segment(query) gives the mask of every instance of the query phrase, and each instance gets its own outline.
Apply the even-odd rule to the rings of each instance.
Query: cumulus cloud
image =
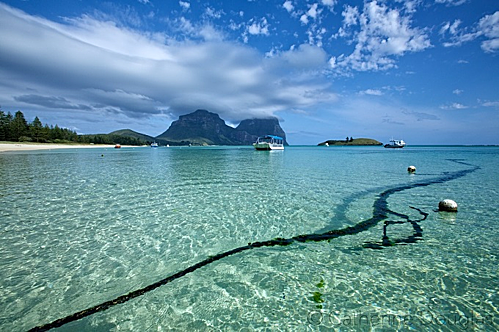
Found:
[[[478,24],[478,29],[480,34],[484,35],[488,39],[481,43],[482,49],[487,52],[494,52],[499,50],[499,11],[497,11],[492,15],[487,15],[480,20]]]
[[[284,8],[286,9],[288,13],[292,13],[294,9],[294,7],[291,1],[285,1],[283,5],[283,9]]]
[[[259,20],[254,19],[250,21],[250,25],[247,27],[247,31],[252,35],[269,35],[269,25],[266,18],[264,17]]]
[[[310,18],[315,20],[322,11],[323,10],[318,8],[318,3],[313,3],[315,4],[309,5],[308,11],[300,17],[300,21],[305,25],[309,23],[309,20]]]
[[[334,70],[352,69],[360,71],[384,70],[396,67],[394,57],[403,55],[408,52],[416,52],[421,51],[431,46],[427,33],[423,30],[411,26],[411,16],[398,9],[390,8],[385,4],[372,1],[365,4],[361,14],[356,7],[346,6],[342,14],[344,18],[344,24],[338,36],[342,37],[352,35],[355,46],[351,54],[332,57],[330,62]]]
[[[342,13],[343,19],[343,24],[346,28],[352,25],[356,25],[358,22],[360,15],[357,7],[353,7],[346,4],[345,8]]]
[[[217,10],[213,8],[208,6],[205,10],[205,13],[204,13],[206,17],[211,18],[219,19],[225,14],[223,10]]]
[[[325,6],[333,8],[336,3],[336,0],[321,0],[321,3]]]
[[[270,58],[245,45],[218,39],[203,38],[184,41],[173,38],[167,34],[152,34],[121,27],[111,21],[104,21],[88,16],[70,19],[61,24],[31,15],[4,5],[0,5],[0,34],[3,45],[0,49],[1,75],[11,79],[0,81],[0,88],[3,92],[1,102],[4,107],[9,104],[13,107],[31,105],[43,110],[71,110],[88,114],[88,119],[95,118],[95,111],[114,112],[133,118],[145,118],[162,114],[173,117],[200,108],[207,108],[220,114],[222,118],[234,122],[250,117],[260,117],[273,115],[277,112],[294,108],[305,109],[323,101],[334,99],[335,95],[330,92],[330,83],[317,73],[327,66],[327,54],[318,46],[302,45],[284,52],[276,53]],[[190,34],[201,30],[216,32],[211,26],[194,26],[185,18],[181,23]],[[261,20],[255,32],[266,33],[266,20]]]
[[[179,1],[179,5],[185,10],[188,10],[190,7],[190,3],[185,1]]]

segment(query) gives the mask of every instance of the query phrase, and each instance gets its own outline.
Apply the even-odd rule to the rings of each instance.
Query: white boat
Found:
[[[153,144],[152,142],[150,146],[154,148],[159,146],[157,142],[153,142]]]
[[[392,139],[391,141],[390,139],[390,143],[384,145],[385,148],[402,148],[407,144],[402,140],[396,140]]]
[[[265,135],[267,136],[258,137],[257,141],[253,144],[256,150],[284,150],[284,140],[282,137],[271,135]]]

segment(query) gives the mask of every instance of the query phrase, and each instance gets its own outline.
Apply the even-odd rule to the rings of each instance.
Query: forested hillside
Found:
[[[65,128],[61,128],[57,125],[42,124],[37,116],[31,123],[28,123],[21,111],[17,111],[14,116],[10,112],[6,113],[0,110],[0,141],[27,142],[50,143],[83,143],[137,145],[142,145],[148,143],[139,138],[124,136],[117,134],[112,134],[78,135],[75,131]]]

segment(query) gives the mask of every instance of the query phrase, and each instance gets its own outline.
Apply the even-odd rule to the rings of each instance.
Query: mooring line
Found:
[[[34,327],[28,331],[44,331],[65,325],[96,313],[104,311],[116,305],[121,304],[147,293],[182,277],[220,259],[248,250],[264,247],[287,246],[297,242],[316,242],[325,241],[348,235],[354,235],[373,227],[383,220],[387,219],[387,214],[394,214],[405,218],[410,222],[409,217],[399,213],[391,211],[388,207],[387,198],[393,194],[406,190],[421,187],[425,187],[434,184],[442,183],[462,177],[472,172],[476,171],[479,167],[466,163],[461,160],[454,159],[449,161],[473,167],[468,169],[447,173],[444,176],[422,182],[399,186],[383,191],[373,203],[373,217],[360,222],[353,226],[349,226],[338,230],[333,230],[318,234],[310,234],[300,235],[290,238],[276,238],[271,240],[255,242],[212,256],[183,270],[147,286],[116,298],[56,320],[50,323]],[[428,214],[416,208],[410,207],[419,211],[425,217],[421,220],[425,220]]]

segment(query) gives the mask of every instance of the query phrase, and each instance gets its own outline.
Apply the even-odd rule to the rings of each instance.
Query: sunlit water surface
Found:
[[[287,331],[331,329],[377,331],[414,330],[495,330],[499,329],[498,233],[499,147],[407,147],[398,151],[376,147],[287,147],[285,151],[261,152],[247,147],[78,149],[0,154],[0,330],[21,331],[48,323],[146,286],[185,269],[209,257],[253,242],[328,231],[354,225],[373,216],[373,205],[382,191],[407,184],[415,187],[392,194],[387,201],[390,210],[415,220],[423,216],[410,205],[430,215],[419,224],[423,230],[422,240],[413,243],[403,243],[415,233],[410,223],[388,225],[387,234],[396,246],[382,246],[383,222],[360,233],[322,242],[295,243],[284,247],[256,248],[223,258],[130,301],[62,326],[61,331],[170,331],[207,330],[245,331],[264,330]],[[422,187],[415,184],[475,166],[480,168],[459,178]],[[438,202],[446,197],[459,203],[459,213],[437,212]],[[417,174],[407,174],[409,164],[417,167]],[[390,214],[387,220],[404,221],[400,216]]]

